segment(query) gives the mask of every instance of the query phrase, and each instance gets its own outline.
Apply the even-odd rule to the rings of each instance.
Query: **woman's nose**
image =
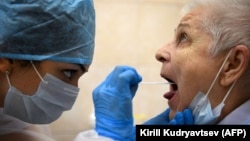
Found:
[[[168,44],[165,45],[157,50],[156,54],[155,55],[156,60],[160,61],[158,62],[162,62],[162,63],[170,60],[170,53],[167,49]]]

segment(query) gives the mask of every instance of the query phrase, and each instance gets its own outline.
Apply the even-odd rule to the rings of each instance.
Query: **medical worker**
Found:
[[[95,32],[95,12],[94,5],[92,0],[1,0],[0,3],[0,89],[0,141],[53,141],[51,133],[48,127],[48,124],[58,119],[64,111],[71,109],[76,99],[79,92],[78,83],[78,79],[87,72],[92,62],[94,52]],[[118,95],[111,95],[108,100],[106,95],[98,95],[94,98],[98,124],[95,129],[81,132],[76,136],[75,141],[83,141],[99,140],[97,141],[124,140],[132,139],[129,132],[132,124],[131,113],[131,103],[132,94],[121,95],[118,93],[113,93]],[[141,77],[131,78],[130,74],[123,75],[136,85],[141,79]],[[125,91],[129,88],[126,82],[119,83]],[[109,119],[116,123],[122,124],[110,124]],[[102,112],[109,116],[101,116]],[[109,133],[102,136],[102,132]]]
[[[0,97],[0,141],[49,141],[53,140],[49,129],[47,125],[59,118],[64,111],[71,109],[77,97],[79,90],[77,86],[78,80],[83,74],[87,72],[90,65],[91,65],[94,51],[95,31],[95,14],[93,0],[1,0],[0,5]]]

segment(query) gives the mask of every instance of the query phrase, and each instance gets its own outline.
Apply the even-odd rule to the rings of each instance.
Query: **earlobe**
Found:
[[[6,73],[6,71],[10,71],[11,64],[9,60],[4,58],[0,58],[0,72],[2,73]]]
[[[227,62],[224,67],[222,73],[223,73],[221,79],[220,83],[224,86],[228,86],[232,84],[233,82],[237,80],[243,75],[246,70],[248,66],[249,60],[249,49],[244,45],[239,45],[233,48],[232,49],[230,56],[227,61]]]

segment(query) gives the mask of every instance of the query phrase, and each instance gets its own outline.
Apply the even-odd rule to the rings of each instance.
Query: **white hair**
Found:
[[[213,39],[212,45],[208,48],[208,52],[212,55],[215,56],[220,53],[237,45],[246,45],[250,50],[250,0],[194,0],[188,4],[183,8],[182,14],[185,14],[194,8],[201,7],[205,10],[207,14],[202,18],[201,25],[205,32],[209,33]]]

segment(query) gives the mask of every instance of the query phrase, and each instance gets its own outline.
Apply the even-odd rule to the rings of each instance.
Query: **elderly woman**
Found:
[[[250,89],[249,85],[250,81],[250,68],[249,64],[250,54],[250,0],[193,0],[184,7],[184,14],[176,28],[174,38],[156,52],[156,58],[162,65],[160,75],[167,81],[174,83],[170,87],[170,91],[163,95],[168,101],[169,108],[164,112],[149,120],[144,124],[192,124],[194,121],[194,124],[250,124]],[[132,115],[131,102],[139,82],[139,75],[134,68],[127,66],[117,66],[100,86],[95,89],[94,94],[94,98],[101,95],[107,95],[109,100],[116,100],[124,98],[123,102],[125,107],[129,107],[131,112],[126,111],[125,119],[132,119]],[[107,115],[105,112],[96,114],[97,117]],[[105,121],[113,121],[107,117]],[[193,110],[191,115],[188,109]],[[120,97],[115,98],[118,94]],[[131,132],[133,128],[131,125]]]
[[[250,73],[249,63],[250,35],[250,0],[194,0],[184,8],[184,15],[181,19],[175,31],[175,38],[157,51],[156,56],[157,60],[162,63],[161,76],[167,80],[176,83],[171,86],[171,92],[164,95],[168,100],[168,103],[171,110],[169,117],[172,118],[177,111],[181,111],[187,107],[192,108],[195,124],[244,124],[249,123],[250,117],[250,99],[249,79]]]

